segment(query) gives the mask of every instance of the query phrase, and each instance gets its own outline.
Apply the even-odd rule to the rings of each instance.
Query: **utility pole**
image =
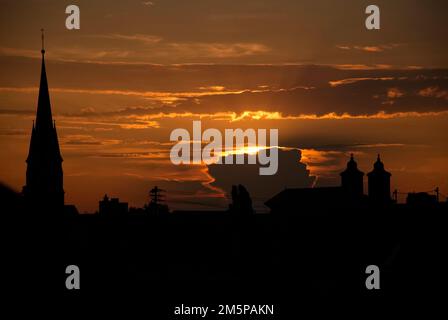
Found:
[[[398,191],[396,188],[393,192],[393,196],[396,204],[397,202],[398,204]]]
[[[150,207],[153,207],[155,211],[155,213],[158,213],[159,205],[164,202],[165,199],[163,193],[166,190],[161,189],[156,186],[154,188],[150,190],[149,194],[150,198]]]

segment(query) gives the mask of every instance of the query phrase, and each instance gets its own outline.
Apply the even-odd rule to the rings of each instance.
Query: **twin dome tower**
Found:
[[[390,181],[391,173],[390,173],[384,169],[384,165],[378,154],[377,160],[374,164],[373,170],[367,174],[368,178],[368,194],[369,198],[373,203],[380,204],[386,204],[391,201],[390,186]],[[354,198],[359,198],[363,196],[363,181],[364,173],[358,169],[357,164],[352,154],[347,164],[347,168],[340,174],[341,178],[341,185],[348,195]]]

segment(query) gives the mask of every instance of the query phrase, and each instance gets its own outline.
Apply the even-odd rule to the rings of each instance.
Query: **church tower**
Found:
[[[26,184],[23,189],[23,193],[26,200],[29,205],[40,209],[51,210],[63,209],[64,203],[63,176],[62,165],[62,157],[60,151],[55,122],[52,118],[50,99],[45,66],[44,36],[42,29],[42,60],[40,82],[36,118],[32,128],[31,137],[28,156],[26,160],[27,165],[26,178]]]
[[[381,161],[379,153],[377,159],[377,160],[374,164],[374,169],[368,173],[368,193],[370,201],[374,204],[382,205],[391,203],[390,184],[390,180],[391,174],[384,169],[384,165]]]
[[[347,195],[352,199],[360,199],[363,195],[363,181],[364,173],[358,169],[356,161],[355,161],[352,153],[350,159],[347,163],[347,166],[345,170],[340,173],[341,179],[341,185]]]

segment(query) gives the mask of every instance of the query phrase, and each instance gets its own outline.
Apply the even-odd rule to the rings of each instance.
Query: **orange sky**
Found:
[[[66,202],[76,204],[81,212],[97,210],[97,201],[106,193],[118,197],[134,206],[142,206],[147,200],[147,190],[155,184],[169,191],[167,197],[171,208],[216,208],[226,206],[225,194],[233,182],[247,185],[259,209],[262,202],[285,187],[320,185],[337,185],[348,155],[353,151],[363,172],[370,172],[377,153],[381,153],[386,169],[392,173],[392,187],[404,191],[427,191],[439,186],[444,194],[448,193],[448,153],[446,128],[448,124],[448,51],[443,39],[448,38],[444,14],[448,9],[446,2],[431,1],[418,4],[405,1],[376,1],[381,8],[382,30],[371,32],[364,28],[364,1],[346,1],[343,7],[332,1],[158,1],[77,1],[81,11],[81,28],[78,32],[65,29],[65,5],[59,1],[2,1],[0,37],[0,142],[0,180],[19,191],[25,182],[25,164],[32,122],[35,116],[40,70],[40,27],[46,28],[47,70],[53,113],[56,120],[63,158]],[[202,165],[174,166],[169,160],[169,133],[175,128],[192,129],[192,121],[202,119],[204,128],[279,128],[279,146],[291,148],[283,152],[277,177],[263,178],[249,170],[226,166],[219,168]]]

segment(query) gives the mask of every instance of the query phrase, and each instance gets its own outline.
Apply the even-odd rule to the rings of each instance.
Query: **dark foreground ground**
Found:
[[[133,216],[110,219],[94,215],[83,215],[71,217],[47,217],[43,214],[4,214],[6,223],[2,223],[5,247],[3,265],[7,270],[3,275],[8,285],[8,297],[15,301],[42,300],[49,302],[59,300],[78,307],[82,304],[100,305],[103,300],[108,311],[125,306],[142,309],[150,319],[197,319],[201,317],[174,317],[174,307],[182,304],[191,306],[229,304],[275,304],[275,319],[292,319],[306,307],[317,306],[316,312],[324,311],[328,302],[349,307],[360,303],[373,309],[383,305],[398,305],[404,302],[407,307],[426,301],[437,302],[446,298],[445,287],[447,245],[447,212],[444,207],[413,209],[396,207],[387,209],[349,210],[338,212],[289,213],[284,215],[267,215],[233,216],[227,213],[213,214],[169,214],[161,216]],[[81,289],[68,291],[65,286],[65,267],[73,264],[80,268]],[[380,290],[366,290],[366,267],[373,264],[380,268]],[[210,314],[207,319],[224,318]],[[252,319],[268,319],[264,316]]]

